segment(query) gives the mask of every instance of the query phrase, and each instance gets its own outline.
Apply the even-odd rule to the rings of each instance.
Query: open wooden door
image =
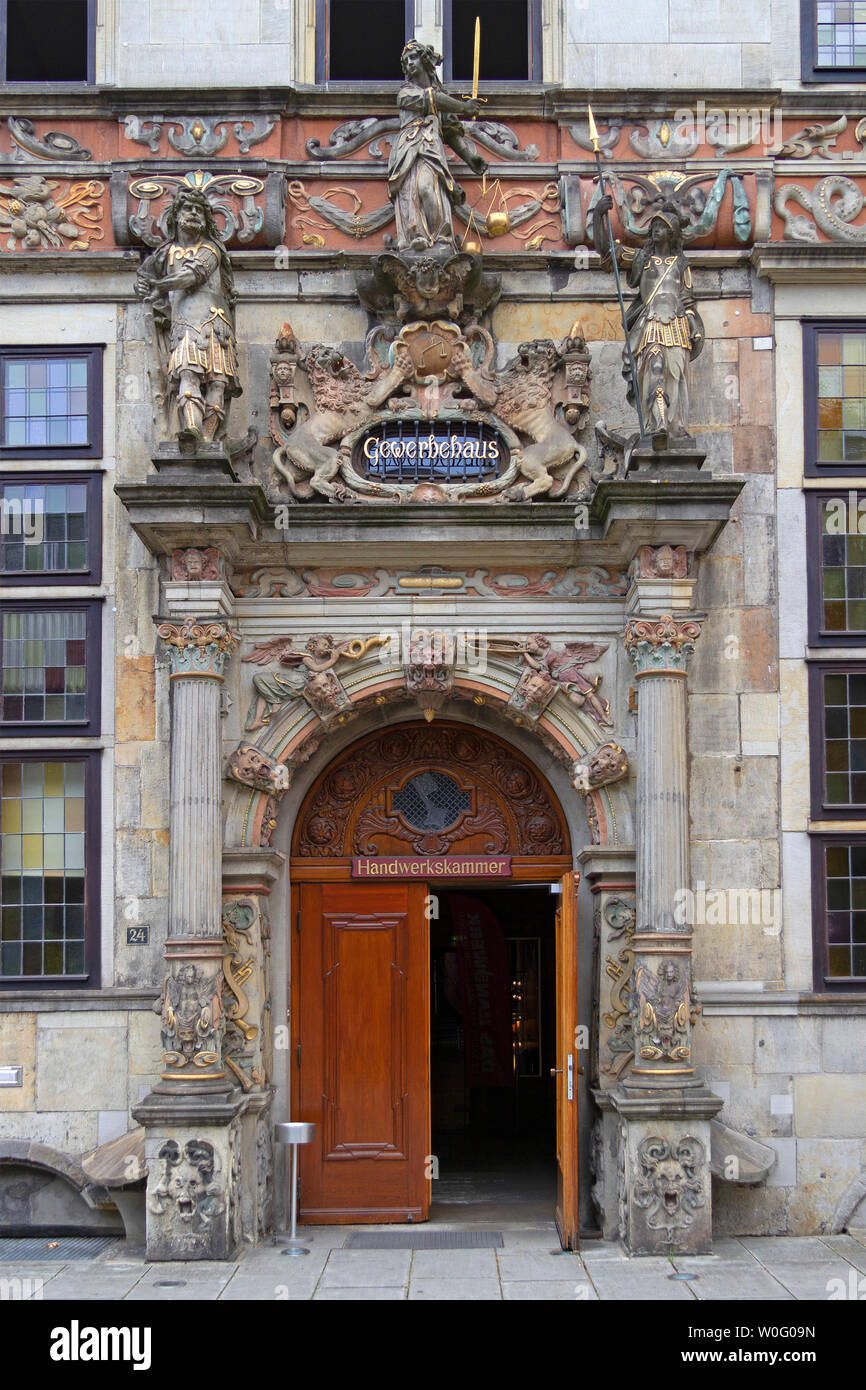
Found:
[[[316,1123],[316,1140],[300,1150],[300,1220],[315,1224],[427,1220],[430,1199],[429,1006],[428,924],[424,910],[426,884],[411,882],[380,885],[345,883],[303,883],[293,953],[294,1119]]]
[[[578,1180],[578,1116],[577,1093],[578,1056],[575,1045],[577,1022],[577,896],[580,873],[570,872],[562,876],[560,905],[556,914],[556,1006],[557,1028],[556,1057],[556,1111],[557,1197],[555,1219],[563,1249],[579,1249]]]

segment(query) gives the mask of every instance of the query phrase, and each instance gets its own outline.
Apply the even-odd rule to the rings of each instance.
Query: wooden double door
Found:
[[[294,1060],[292,1118],[316,1123],[316,1139],[301,1150],[300,1219],[309,1224],[426,1221],[431,1199],[429,925],[425,910],[429,885],[412,882],[378,885],[322,881],[301,883],[293,944],[292,1007]],[[577,1170],[577,1055],[573,1044],[577,1025],[577,873],[563,875],[557,923],[557,1192],[556,1219],[563,1246],[576,1249],[578,1239]]]

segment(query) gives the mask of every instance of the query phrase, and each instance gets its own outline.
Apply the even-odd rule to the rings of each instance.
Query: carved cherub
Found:
[[[252,682],[257,695],[249,711],[246,727],[249,732],[269,723],[273,709],[302,694],[308,694],[314,707],[325,706],[340,695],[341,686],[331,670],[343,658],[357,660],[373,646],[386,644],[388,637],[354,638],[337,641],[329,634],[315,634],[308,639],[304,651],[297,651],[291,637],[279,637],[258,645],[242,660],[265,666],[276,660],[287,674],[272,673],[255,675]]]
[[[536,633],[524,638],[521,649],[521,655],[528,666],[549,676],[576,706],[585,708],[600,727],[612,727],[609,702],[596,694],[600,674],[590,680],[582,671],[583,666],[600,658],[607,649],[607,645],[576,641],[566,643],[560,648],[555,648],[544,634]]]

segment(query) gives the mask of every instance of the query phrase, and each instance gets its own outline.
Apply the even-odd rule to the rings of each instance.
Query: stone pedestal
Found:
[[[643,1088],[627,1079],[611,1098],[620,1123],[619,1144],[618,1193],[620,1240],[631,1255],[680,1254],[707,1254],[712,1249],[712,1218],[710,1158],[710,1119],[719,1109],[723,1101],[699,1083],[666,1089],[665,1094]]]
[[[241,1241],[241,1119],[250,1102],[244,1097],[215,1101],[192,1096],[187,1103],[154,1093],[134,1109],[136,1117],[146,1128],[145,1155],[148,1172],[146,1203],[147,1229],[146,1257],[149,1261],[226,1260],[234,1257]]]

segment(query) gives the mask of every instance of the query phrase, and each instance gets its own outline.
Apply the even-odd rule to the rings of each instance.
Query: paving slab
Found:
[[[556,1281],[552,1280],[532,1281],[502,1281],[503,1298],[507,1301],[542,1301],[547,1300],[577,1302],[598,1302],[598,1294],[586,1279],[575,1281]]]
[[[484,1278],[452,1278],[438,1279],[430,1277],[423,1277],[417,1280],[413,1278],[409,1288],[409,1301],[501,1301],[502,1292],[498,1279]]]
[[[466,1249],[462,1250],[422,1250],[414,1252],[411,1267],[412,1282],[421,1277],[469,1279],[483,1277],[498,1280],[499,1276],[496,1256],[497,1252],[492,1249]]]
[[[406,1286],[398,1288],[349,1287],[351,1286],[324,1288],[320,1286],[315,1293],[314,1301],[341,1301],[360,1300],[383,1301],[405,1301],[407,1294]]]
[[[825,1262],[833,1257],[823,1239],[818,1237],[801,1237],[793,1239],[782,1237],[752,1237],[744,1236],[740,1238],[743,1246],[768,1267],[782,1263],[789,1265],[796,1263],[810,1264],[816,1262]]]
[[[243,1277],[237,1276],[218,1294],[218,1301],[226,1302],[259,1301],[307,1301],[311,1300],[318,1284],[318,1278],[299,1279],[292,1282],[279,1283],[270,1278],[260,1279],[253,1276]],[[360,1290],[365,1296],[372,1292],[368,1290]]]
[[[635,1274],[630,1270],[616,1269],[611,1266],[597,1266],[588,1270],[589,1277],[601,1300],[619,1300],[624,1301],[647,1300],[662,1302],[669,1301],[693,1301],[695,1297],[688,1284],[677,1281],[669,1281],[664,1274]]]
[[[832,1253],[844,1259],[860,1272],[866,1273],[866,1246],[850,1235],[842,1234],[841,1235],[822,1237],[822,1241]]]
[[[350,1251],[338,1250],[331,1252],[322,1277],[322,1286],[326,1288],[347,1287],[396,1287],[408,1284],[412,1251]]]
[[[801,1260],[788,1264],[774,1264],[771,1272],[776,1280],[798,1300],[829,1301],[835,1292],[837,1300],[840,1296],[849,1297],[851,1289],[857,1288],[861,1277],[852,1265],[839,1261],[833,1264],[806,1266]]]
[[[794,1296],[772,1275],[756,1266],[753,1272],[748,1272],[738,1265],[737,1267],[701,1273],[698,1279],[689,1283],[689,1287],[698,1301],[736,1301],[746,1303],[757,1301],[790,1301]]]
[[[530,1250],[510,1251],[498,1251],[498,1259],[500,1276],[503,1281],[519,1281],[544,1280],[563,1281],[573,1276],[574,1282],[580,1279],[585,1279],[585,1269],[580,1257],[572,1253],[558,1255]]]

